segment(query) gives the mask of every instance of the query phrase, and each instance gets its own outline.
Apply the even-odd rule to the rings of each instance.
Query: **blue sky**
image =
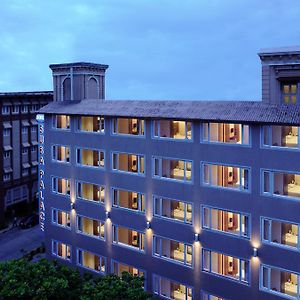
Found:
[[[106,99],[148,99],[227,100],[261,100],[261,82],[260,63],[257,53],[260,48],[281,46],[300,45],[300,28],[299,24],[300,0],[124,0],[0,0],[0,92],[17,91],[52,90],[52,79],[49,64],[77,61],[84,61],[109,64],[106,82]]]

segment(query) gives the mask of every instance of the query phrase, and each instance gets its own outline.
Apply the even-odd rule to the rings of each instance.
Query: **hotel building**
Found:
[[[0,93],[0,109],[1,113],[0,117],[1,121],[0,132],[0,174],[1,178],[0,183],[0,227],[4,224],[5,217],[12,216],[12,211],[23,209],[25,204],[36,199],[37,188],[38,154],[38,128],[36,118],[36,112],[43,106],[52,101],[54,93],[50,92],[22,92]]]
[[[40,180],[41,224],[46,240],[47,257],[99,274],[128,272],[145,276],[145,289],[165,299],[232,299],[300,299],[300,246],[299,237],[300,215],[300,148],[299,137],[300,115],[300,47],[262,50],[259,54],[262,65],[262,101],[104,101],[104,82],[107,65],[80,63],[50,65],[54,80],[54,101],[41,109],[38,116],[40,137]]]

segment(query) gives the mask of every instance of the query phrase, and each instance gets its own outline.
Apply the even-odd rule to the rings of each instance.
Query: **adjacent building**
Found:
[[[104,101],[104,78],[107,65],[81,63],[50,65],[54,78],[54,101],[41,109],[38,117],[40,131],[40,192],[42,229],[45,233],[47,257],[99,274],[128,272],[145,277],[145,288],[164,299],[233,299],[300,299],[300,246],[299,237],[300,215],[300,148],[299,137],[300,115],[300,47],[289,48],[264,50],[259,53],[262,64],[263,101]]]
[[[21,206],[36,199],[37,188],[38,154],[38,128],[36,118],[36,112],[42,107],[52,101],[53,97],[53,92],[26,92],[0,93],[0,109],[1,113],[0,140],[0,168],[1,172],[0,189],[0,225],[3,225],[6,216],[12,216],[14,212],[25,207]]]

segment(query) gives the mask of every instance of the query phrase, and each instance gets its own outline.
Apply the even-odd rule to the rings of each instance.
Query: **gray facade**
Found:
[[[38,131],[37,122],[35,118],[36,113],[39,109],[53,100],[53,92],[21,92],[19,93],[0,93],[1,124],[0,133],[0,141],[1,145],[0,152],[0,168],[1,172],[0,189],[0,224],[3,225],[5,217],[5,213],[9,216],[13,210],[17,210],[17,206],[21,203],[31,202],[36,199],[37,185],[38,151]]]
[[[130,266],[129,271],[136,274],[142,272],[146,276],[145,289],[167,299],[214,299],[215,295],[223,299],[299,299],[300,269],[299,256],[299,213],[300,185],[299,144],[300,108],[294,100],[284,103],[274,99],[273,91],[266,91],[266,84],[263,88],[263,103],[254,104],[233,102],[225,104],[220,115],[213,104],[206,104],[210,108],[204,114],[205,104],[179,102],[173,108],[171,101],[160,103],[124,102],[124,109],[120,109],[121,101],[115,102],[102,99],[74,101],[65,99],[60,103],[53,102],[39,111],[44,114],[43,175],[41,179],[46,189],[41,190],[45,205],[45,232],[47,256],[99,274],[115,272],[122,265]],[[81,70],[86,78],[99,71],[103,65],[81,64]],[[266,107],[276,113],[265,116]],[[106,192],[99,187],[91,187],[86,184],[102,185]],[[300,72],[291,81],[293,85],[300,76]],[[64,71],[69,73],[70,63]],[[133,192],[135,197],[125,196]],[[239,108],[242,116],[237,117]],[[185,107],[184,113],[178,107]],[[139,104],[142,108],[138,115]]]

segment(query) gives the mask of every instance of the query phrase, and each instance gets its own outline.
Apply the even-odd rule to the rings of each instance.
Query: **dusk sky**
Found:
[[[109,64],[106,79],[106,99],[150,99],[225,100],[261,100],[261,81],[260,62],[257,53],[259,48],[300,45],[300,0],[294,0],[135,0],[9,0],[0,0],[0,92],[21,91],[52,90],[52,80],[49,64],[82,61]]]

